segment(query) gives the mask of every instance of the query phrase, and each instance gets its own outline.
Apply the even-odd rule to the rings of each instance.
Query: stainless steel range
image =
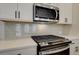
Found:
[[[32,39],[38,44],[37,49],[37,54],[40,55],[69,55],[69,44],[72,42],[70,41],[69,40],[64,38],[65,37],[61,37],[53,35],[41,35],[39,36],[32,36]]]

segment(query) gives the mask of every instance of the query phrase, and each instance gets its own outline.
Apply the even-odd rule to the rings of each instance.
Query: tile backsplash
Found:
[[[61,25],[53,24],[39,24],[35,23],[37,24],[33,23],[35,24],[31,23],[30,24],[28,23],[13,23],[7,22],[9,23],[5,23],[4,27],[5,31],[4,29],[5,35],[4,34],[5,38],[6,39],[10,39],[23,38],[33,35],[42,35],[46,34],[46,35],[50,34],[61,35],[63,34],[62,27]]]

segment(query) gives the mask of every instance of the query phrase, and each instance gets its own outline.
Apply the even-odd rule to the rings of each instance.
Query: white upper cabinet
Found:
[[[15,19],[15,15],[17,10],[17,3],[0,3],[0,20],[7,19]]]
[[[72,4],[70,3],[62,3],[59,5],[60,11],[60,18],[59,23],[62,24],[72,24]]]
[[[25,22],[23,21],[28,22],[33,22],[33,3],[0,3],[0,20],[13,21],[22,21]]]
[[[24,20],[31,22],[33,21],[33,3],[18,3],[18,18]]]
[[[54,3],[51,5],[58,7],[59,7],[59,18],[60,16],[58,24],[72,24],[72,4],[70,3]]]

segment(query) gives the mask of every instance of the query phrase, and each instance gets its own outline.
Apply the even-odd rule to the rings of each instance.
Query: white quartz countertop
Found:
[[[8,50],[11,49],[24,47],[28,47],[37,46],[37,44],[30,38],[23,38],[25,39],[21,39],[11,40],[4,40],[0,41],[0,51]]]
[[[79,40],[79,37],[77,36],[62,36],[69,39],[70,40]]]
[[[57,36],[68,38],[70,40],[74,40],[75,39],[79,40],[79,36],[69,36],[63,35],[59,35]]]

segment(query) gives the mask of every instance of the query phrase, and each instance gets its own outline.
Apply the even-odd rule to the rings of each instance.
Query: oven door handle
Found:
[[[49,51],[42,51],[41,50],[40,55],[52,54],[60,52],[68,49],[70,47],[68,46],[66,47],[61,49]]]

